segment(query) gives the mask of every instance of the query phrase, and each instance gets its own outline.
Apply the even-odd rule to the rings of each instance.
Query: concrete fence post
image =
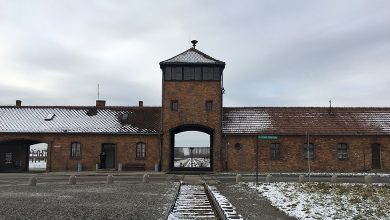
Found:
[[[141,182],[145,183],[149,183],[150,179],[149,181],[149,174],[145,173],[143,176],[143,181]]]
[[[266,182],[269,183],[272,181],[272,175],[271,174],[267,174],[266,177]]]
[[[331,178],[331,182],[333,183],[337,183],[337,175],[333,175]]]
[[[107,184],[113,184],[114,183],[114,179],[112,174],[108,174],[107,179]]]
[[[69,185],[76,185],[77,181],[76,176],[75,175],[71,175],[69,178]]]
[[[97,172],[99,169],[99,164],[96,164],[95,168]]]
[[[367,175],[365,177],[364,175],[364,180],[365,184],[370,185],[372,184],[372,177]]]
[[[299,175],[298,180],[299,183],[304,183],[305,181],[305,176],[303,175]]]
[[[241,174],[237,174],[236,177],[236,183],[238,183],[242,182],[242,175]]]
[[[77,172],[81,172],[82,170],[82,164],[80,163],[78,163],[77,170]]]
[[[121,172],[122,170],[122,163],[118,163],[118,171]]]
[[[37,179],[35,175],[33,177],[32,175],[29,179],[28,184],[30,186],[36,186],[37,182]]]
[[[155,163],[154,170],[156,172],[160,171],[159,170],[159,164],[157,163]]]

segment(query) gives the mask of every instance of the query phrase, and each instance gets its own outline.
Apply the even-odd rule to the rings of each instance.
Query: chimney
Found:
[[[96,100],[96,107],[105,107],[106,103],[106,101],[104,100]]]
[[[139,101],[139,107],[143,107],[143,101]]]
[[[21,107],[22,103],[22,101],[20,100],[16,100],[16,107]]]

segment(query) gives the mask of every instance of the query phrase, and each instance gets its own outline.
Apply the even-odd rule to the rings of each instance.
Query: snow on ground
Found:
[[[362,184],[340,183],[262,183],[256,187],[254,183],[248,183],[249,187],[256,188],[259,193],[270,200],[272,205],[283,211],[289,215],[301,219],[390,219],[390,214],[389,210],[390,204],[390,184],[375,184],[369,186]]]
[[[39,162],[34,162],[31,160],[29,160],[29,170],[32,171],[42,171],[46,170],[46,164],[48,164],[44,161],[43,160]]]
[[[329,173],[321,172],[314,172],[309,174],[311,175],[309,176],[334,176],[332,175],[341,176],[371,176],[386,177],[390,177],[390,173],[375,173],[365,172],[347,173],[349,172],[345,173],[327,172]],[[306,171],[305,173],[301,172],[299,173],[274,173],[272,174],[279,175],[296,175],[296,176],[300,175],[304,175],[308,176],[308,174]]]
[[[238,214],[235,207],[230,203],[228,199],[224,196],[213,186],[207,186],[214,196],[219,205],[223,212],[227,220],[228,219],[237,219],[241,220],[243,219],[242,215]]]
[[[310,173],[310,176],[329,176],[329,177],[334,175],[339,176],[367,176],[386,177],[390,177],[390,173],[385,173],[365,172],[354,172],[356,173],[350,172],[339,173],[335,172],[314,172]],[[308,173],[306,172],[269,172],[267,173],[259,173],[259,175],[263,175],[269,174],[277,176],[277,175],[286,176],[296,176],[303,175],[308,176]],[[256,173],[246,173],[242,175],[256,175]],[[222,172],[217,174],[221,175],[228,174],[233,174],[231,173],[226,173]]]
[[[193,167],[199,168],[206,167],[210,167],[210,159],[208,158],[192,158],[192,161],[191,158],[184,158],[186,159],[176,160],[174,163],[174,167],[188,167],[186,168]]]

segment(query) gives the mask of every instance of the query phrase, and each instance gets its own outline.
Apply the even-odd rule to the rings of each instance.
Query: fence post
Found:
[[[72,185],[76,185],[77,181],[76,176],[75,175],[71,175],[69,178],[69,184]]]
[[[299,175],[298,180],[299,183],[301,183],[305,182],[305,179],[304,175]]]
[[[30,176],[28,183],[29,186],[36,186],[37,182],[37,179],[35,175],[31,177]]]

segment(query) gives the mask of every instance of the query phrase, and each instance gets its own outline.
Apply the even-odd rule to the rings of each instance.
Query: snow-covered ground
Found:
[[[369,186],[362,184],[340,183],[262,183],[256,187],[254,183],[248,183],[249,187],[256,188],[259,194],[267,198],[271,201],[272,205],[283,211],[289,215],[301,219],[390,219],[390,184],[375,184]]]
[[[242,215],[238,214],[235,207],[230,203],[228,199],[219,192],[216,187],[212,186],[207,186],[208,188],[211,192],[219,205],[219,206],[223,212],[227,220],[228,219],[237,219],[241,220],[243,219]]]
[[[184,159],[178,160],[174,162],[174,167],[188,167],[186,168],[193,167],[199,168],[204,167],[210,167],[210,159],[208,158],[193,158],[191,162],[191,158],[186,158]]]
[[[370,172],[341,172],[343,173],[337,172],[314,172],[309,174],[311,175],[309,176],[329,176],[329,177],[334,175],[339,176],[367,176],[386,177],[390,177],[390,173]],[[296,176],[303,175],[308,176],[308,172],[269,172],[265,173],[259,173],[259,175],[264,175],[262,176],[269,174],[275,175],[292,176]],[[256,175],[256,173],[245,173],[241,175]],[[229,173],[219,172],[221,173],[217,173],[221,175],[227,174],[231,174],[233,173]]]
[[[45,171],[46,169],[46,164],[48,164],[44,161],[36,162],[32,162],[30,159],[29,164],[29,171]]]

